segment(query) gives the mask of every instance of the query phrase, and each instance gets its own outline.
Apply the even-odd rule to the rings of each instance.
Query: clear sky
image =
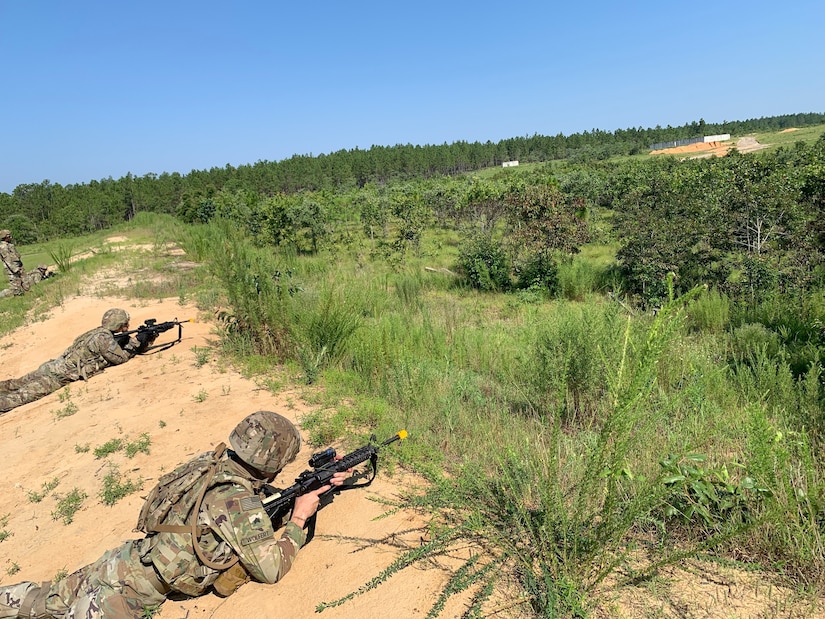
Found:
[[[64,185],[108,178],[238,165],[382,145],[497,141],[515,136],[570,134],[586,130],[681,125],[701,118],[713,122],[804,112],[825,112],[825,45],[822,40],[825,12],[824,0],[764,1],[529,1],[283,1],[145,0],[141,2],[41,0],[0,0],[0,191],[11,192],[17,185],[47,180]]]

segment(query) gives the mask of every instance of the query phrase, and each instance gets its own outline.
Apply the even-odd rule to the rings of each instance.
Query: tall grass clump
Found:
[[[338,363],[347,351],[347,343],[351,336],[362,324],[361,312],[344,291],[328,285],[317,292],[305,291],[294,301],[294,334],[301,346],[299,353],[308,384],[314,382],[318,371],[327,364]]]
[[[75,246],[73,240],[69,239],[61,239],[55,243],[49,253],[49,255],[60,273],[67,273],[74,267],[72,260],[74,253]]]
[[[599,412],[608,389],[606,368],[618,367],[624,350],[622,346],[622,331],[631,324],[622,315],[622,309],[617,304],[594,304],[582,305],[565,303],[558,306],[537,328],[531,354],[523,373],[526,391],[532,394],[540,415],[553,418],[558,412],[566,423],[573,423],[582,427],[592,424]]]
[[[599,266],[588,260],[575,258],[571,260],[561,261],[558,266],[558,287],[561,297],[569,300],[582,301],[590,294],[597,292],[605,286],[607,268]]]
[[[270,249],[254,247],[230,222],[218,219],[208,225],[190,230],[184,245],[187,250],[191,247],[204,252],[213,274],[221,283],[234,316],[234,329],[240,333],[252,333],[257,354],[273,355],[280,359],[294,358],[297,346],[293,308],[293,295],[300,294],[300,289]]]
[[[507,410],[487,411],[487,416],[477,416],[473,427],[466,418],[457,431],[473,431],[484,449],[461,451],[448,479],[439,480],[422,496],[410,499],[411,503],[431,512],[440,525],[423,555],[438,554],[457,542],[470,543],[480,550],[463,566],[464,574],[455,590],[477,589],[474,599],[480,605],[499,577],[514,576],[526,593],[533,614],[540,617],[585,616],[590,592],[627,559],[628,533],[645,524],[669,492],[655,462],[640,462],[640,456],[651,454],[652,439],[664,424],[665,408],[656,406],[657,365],[682,325],[684,298],[664,307],[644,332],[635,332],[629,318],[617,322],[625,326],[616,332],[611,321],[610,333],[618,336],[617,355],[595,355],[606,378],[606,407],[587,431],[574,432],[564,428],[561,414],[514,418]],[[398,559],[396,570],[420,555],[423,551],[417,548]],[[444,520],[445,509],[451,516]]]
[[[825,478],[820,456],[821,448],[815,445],[806,431],[794,430],[784,424],[770,407],[755,404],[748,407],[749,419],[745,441],[746,456],[750,472],[770,489],[770,496],[758,506],[759,524],[745,535],[731,543],[734,552],[749,555],[764,565],[781,565],[783,577],[809,591],[821,591],[825,583],[825,538],[822,525],[825,520]]]
[[[730,301],[727,296],[715,289],[710,289],[698,297],[690,306],[687,311],[690,328],[695,330],[716,333],[724,332],[728,327],[730,320]]]

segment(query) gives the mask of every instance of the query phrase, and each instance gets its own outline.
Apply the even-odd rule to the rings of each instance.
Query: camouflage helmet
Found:
[[[7,229],[2,229],[4,230],[0,230],[0,239],[4,239],[8,237],[11,237],[11,231]]]
[[[256,411],[242,420],[230,434],[229,441],[237,456],[245,463],[262,472],[270,474],[278,473],[285,465],[293,460],[300,449],[301,439],[298,431],[291,421],[276,413],[267,411]]]
[[[113,332],[118,330],[129,323],[130,319],[129,313],[122,309],[116,308],[112,308],[105,312],[102,318],[101,325]]]
[[[37,266],[37,270],[38,270],[45,273],[48,269],[48,267],[46,264],[42,264],[42,263]]]

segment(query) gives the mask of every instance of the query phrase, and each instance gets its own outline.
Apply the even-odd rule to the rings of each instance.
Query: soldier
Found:
[[[44,264],[39,264],[35,270],[26,273],[22,280],[23,291],[26,292],[30,290],[31,286],[40,282],[45,279],[55,276],[56,272],[54,271],[50,271],[48,266]],[[10,287],[0,291],[0,298],[14,296],[14,292]]]
[[[54,272],[50,272],[48,266],[44,264],[39,264],[36,269],[28,273],[24,279],[24,287],[27,291],[32,285],[40,282],[44,279],[54,276]]]
[[[289,420],[274,412],[257,411],[244,419],[229,435],[230,451],[221,443],[215,451],[202,454],[162,478],[147,499],[139,519],[139,527],[159,515],[161,522],[142,539],[130,540],[103,555],[99,560],[54,583],[25,582],[0,588],[0,619],[14,618],[63,619],[138,619],[173,595],[200,596],[212,587],[227,596],[245,581],[236,579],[231,574],[238,571],[264,583],[276,583],[288,572],[306,539],[305,525],[318,509],[321,494],[344,483],[349,473],[336,473],[328,485],[298,497],[281,536],[276,538],[272,524],[263,507],[259,490],[263,484],[271,482],[284,466],[294,459],[300,448],[300,434]],[[202,473],[182,496],[164,492],[199,469]],[[164,496],[178,498],[164,510],[158,508],[165,502],[152,500]],[[203,462],[212,463],[203,471]]]
[[[144,351],[157,338],[157,334],[138,334],[139,340],[132,337],[122,337],[126,342],[122,345],[114,335],[128,330],[130,317],[124,309],[112,308],[105,312],[100,326],[77,337],[71,346],[60,356],[44,363],[37,369],[20,378],[0,381],[0,414],[43,397],[70,383],[81,379],[85,380],[111,365],[117,365],[126,362],[136,354]]]
[[[12,240],[11,230],[0,230],[0,259],[3,263],[9,280],[9,289],[12,295],[17,296],[23,295],[25,290],[23,279],[26,274],[23,268],[21,257]]]

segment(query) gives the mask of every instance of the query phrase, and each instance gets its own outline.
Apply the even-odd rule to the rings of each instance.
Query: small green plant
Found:
[[[72,242],[68,240],[61,240],[56,243],[53,250],[49,252],[49,254],[52,260],[57,266],[58,271],[64,274],[69,272],[73,266],[72,258],[74,251],[74,247]]]
[[[231,388],[229,385],[226,385],[222,386],[222,394],[223,396],[227,396],[230,395]]]
[[[208,396],[208,394],[205,389],[201,389],[197,394],[193,396],[194,401],[198,402],[202,402],[206,400]]]
[[[665,497],[664,508],[664,515],[669,518],[676,519],[686,524],[700,524],[706,527],[715,528],[721,523],[736,520],[740,522],[747,522],[754,506],[760,497],[770,495],[770,490],[762,486],[749,476],[737,481],[733,479],[724,465],[716,469],[703,466],[707,456],[700,454],[690,454],[681,459],[671,455],[659,462],[665,475],[662,482],[671,492]]]
[[[111,466],[109,471],[103,480],[103,487],[99,495],[100,499],[105,505],[112,506],[122,498],[141,489],[143,485],[143,479],[133,480],[122,480],[120,473],[116,466]]]
[[[62,568],[62,569],[57,571],[53,579],[53,582],[56,583],[64,579],[68,576],[68,572],[66,568]]]
[[[91,444],[87,443],[83,445],[76,444],[75,447],[75,452],[78,453],[88,453],[90,450],[90,445]]]
[[[62,408],[51,411],[54,415],[56,419],[61,419],[66,417],[71,416],[78,412],[79,408],[74,402],[68,401]]]
[[[58,393],[58,398],[61,403],[70,401],[71,395],[71,390],[70,386],[66,386],[63,390]]]
[[[8,523],[9,514],[0,517],[0,543],[6,539],[13,534],[5,529],[5,528]]]
[[[195,356],[195,366],[199,368],[208,363],[210,350],[208,347],[201,347],[193,346],[191,349]]]
[[[131,442],[127,442],[125,445],[125,450],[127,457],[132,458],[139,452],[149,455],[151,440],[148,433],[142,433],[137,441]]]
[[[43,483],[41,492],[32,491],[28,491],[27,495],[30,502],[37,503],[41,501],[53,490],[59,485],[59,479],[56,477],[51,480]]]
[[[108,441],[102,445],[94,449],[94,454],[96,459],[100,459],[105,457],[112,453],[122,450],[124,447],[124,440],[119,438],[115,438]]]
[[[14,575],[20,571],[20,567],[16,562],[12,562],[11,566],[7,569],[7,573],[10,577]]]
[[[164,420],[160,420],[158,425],[160,426],[158,427],[162,429],[165,428],[167,424],[166,423]]]
[[[152,619],[160,610],[160,605],[156,605],[152,606],[146,606],[144,607],[141,615],[141,619]]]
[[[56,508],[51,515],[54,520],[58,520],[62,519],[64,524],[69,525],[73,520],[74,516],[80,509],[83,502],[88,496],[85,492],[75,487],[65,497],[59,498]]]

